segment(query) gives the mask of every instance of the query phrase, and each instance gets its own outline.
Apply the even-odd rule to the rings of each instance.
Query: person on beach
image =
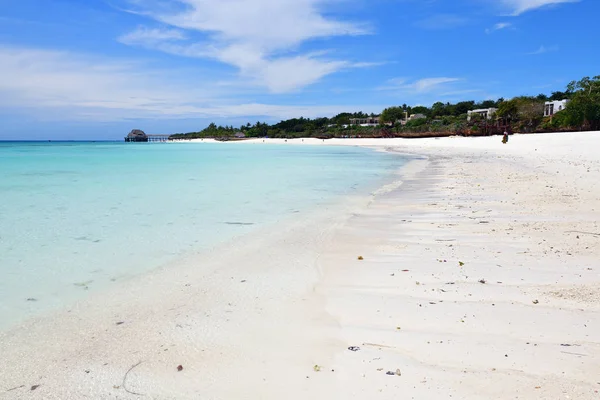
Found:
[[[502,143],[506,144],[508,141],[508,133],[506,130],[503,135]]]

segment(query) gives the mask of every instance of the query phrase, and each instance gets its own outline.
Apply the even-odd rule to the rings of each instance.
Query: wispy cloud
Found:
[[[462,26],[468,23],[468,19],[463,16],[452,14],[437,14],[416,22],[416,26],[424,29],[437,30],[450,29]]]
[[[151,28],[140,26],[135,30],[119,37],[119,41],[125,44],[142,44],[161,41],[184,40],[188,38],[182,30],[172,29]]]
[[[526,53],[529,55],[539,55],[544,54],[550,52],[555,52],[559,50],[558,46],[553,46],[547,47],[543,45],[536,50],[532,52]]]
[[[457,96],[469,94],[480,93],[481,93],[485,92],[481,89],[465,89],[463,90],[457,90],[444,92],[440,93],[440,96],[446,97],[451,96]]]
[[[354,107],[346,105],[341,106],[335,105],[320,106],[308,105],[276,105],[247,101],[237,92],[230,92],[231,88],[219,84],[219,76],[207,76],[201,80],[199,71],[172,70],[156,70],[143,63],[117,59],[106,59],[69,52],[0,46],[0,108],[26,111],[28,116],[47,120],[70,121],[80,120],[105,122],[111,121],[150,118],[155,119],[262,117],[273,119],[283,119],[300,116],[311,117],[332,115]],[[370,109],[356,105],[355,109]],[[194,79],[194,86],[188,83]],[[371,106],[376,111],[378,106]]]
[[[352,64],[352,67],[355,68],[368,68],[381,66],[385,65],[390,64],[390,62],[386,62],[384,61],[382,62],[356,62]]]
[[[506,22],[501,22],[503,23],[499,23],[495,24],[492,28],[489,28],[485,30],[486,34],[490,34],[496,31],[507,29],[512,27],[513,26],[512,23]]]
[[[447,85],[461,80],[460,78],[440,77],[433,77],[431,78],[425,78],[414,81],[409,81],[403,78],[397,78],[389,80],[385,85],[378,88],[381,90],[390,90],[418,94],[427,93],[442,89],[447,90]]]
[[[185,113],[186,104],[207,101],[199,92],[195,93],[189,90],[181,91],[182,87],[173,79],[168,82],[160,77],[159,71],[148,70],[143,64],[126,60],[109,60],[67,52],[11,47],[0,49],[0,104],[6,107],[42,108],[55,109],[74,107],[73,114],[85,109],[109,109],[126,116],[129,113],[151,112],[159,115]]]
[[[492,98],[487,89],[464,78],[454,77],[431,77],[413,80],[402,78],[397,78],[389,80],[383,85],[376,89],[387,95],[387,96],[408,104],[426,104],[430,105],[437,102],[472,100],[473,98],[482,99]]]
[[[129,0],[134,12],[176,29],[185,31],[189,35],[201,36],[195,40],[169,36],[162,38],[160,33],[148,28],[139,29],[123,36],[119,40],[123,43],[140,46],[182,56],[214,59],[237,68],[241,76],[267,88],[274,93],[290,92],[316,82],[328,75],[346,68],[354,68],[357,64],[351,61],[331,59],[315,53],[297,53],[301,45],[307,41],[338,36],[366,35],[370,31],[365,24],[339,20],[325,15],[320,8],[323,4],[334,0],[228,0],[218,1],[196,0],[166,0],[159,2],[151,0]]]
[[[508,10],[511,15],[516,16],[520,15],[526,12],[544,7],[566,3],[575,3],[580,1],[578,0],[500,0],[501,4]]]

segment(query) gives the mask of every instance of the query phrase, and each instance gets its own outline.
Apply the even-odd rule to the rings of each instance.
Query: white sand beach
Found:
[[[265,143],[364,146],[412,155],[415,159],[399,172],[398,179],[367,198],[353,198],[340,205],[199,254],[184,264],[168,266],[125,283],[53,315],[36,318],[0,335],[0,399],[469,399],[600,399],[600,132],[511,136],[508,144],[501,144],[501,137],[420,139],[304,139],[290,140],[266,139]],[[235,143],[240,146],[263,142],[262,138]]]

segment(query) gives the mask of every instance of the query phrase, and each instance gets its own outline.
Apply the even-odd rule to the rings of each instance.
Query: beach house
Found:
[[[125,138],[126,143],[127,142],[147,142],[149,141],[148,137],[145,133],[144,131],[137,129],[133,129]]]
[[[467,120],[470,122],[472,118],[473,115],[479,115],[484,119],[490,120],[495,113],[497,112],[497,108],[488,108],[486,109],[476,109],[468,112]]]
[[[407,113],[407,118],[397,121],[398,122],[402,125],[406,125],[409,121],[412,121],[420,119],[426,119],[427,117],[426,115],[419,113],[415,114],[411,114],[408,118],[408,114]]]
[[[147,134],[143,131],[138,129],[134,129],[124,138],[126,142],[167,142],[171,135],[167,134]]]
[[[565,109],[569,101],[568,99],[563,99],[565,100],[549,101],[545,102],[544,115],[546,117],[552,116],[556,113],[561,111]]]
[[[427,117],[426,115],[419,113],[415,114],[411,114],[409,118],[407,119],[410,121],[420,119],[426,119]]]
[[[369,126],[378,126],[380,123],[380,117],[378,116],[373,116],[375,117],[359,118],[354,118],[350,119],[350,124],[352,125]]]

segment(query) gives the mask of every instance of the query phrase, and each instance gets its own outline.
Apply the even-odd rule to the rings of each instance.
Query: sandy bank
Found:
[[[471,139],[457,138],[406,142],[392,150],[429,155],[429,167],[406,177],[400,190],[379,197],[367,209],[351,218],[337,237],[336,246],[321,261],[325,273],[318,290],[328,299],[328,312],[340,322],[345,342],[361,346],[360,353],[340,352],[333,367],[342,371],[337,392],[356,398],[423,398],[498,399],[502,398],[539,399],[561,398],[596,399],[600,390],[600,219],[600,157],[594,149],[600,144],[599,133],[561,135],[515,136],[504,146],[498,137]],[[383,373],[398,369],[403,375],[396,379]],[[363,255],[364,261],[350,261],[351,255]]]

